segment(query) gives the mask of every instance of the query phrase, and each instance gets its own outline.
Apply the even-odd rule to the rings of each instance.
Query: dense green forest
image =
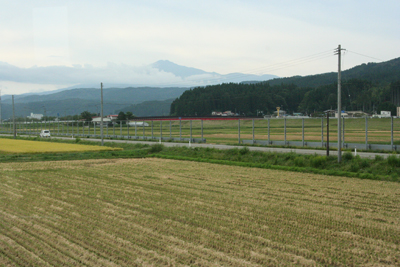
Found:
[[[275,79],[259,83],[253,82],[234,83],[194,88],[185,92],[171,104],[170,114],[177,116],[209,116],[214,111],[230,111],[248,116],[254,116],[264,114],[272,114],[279,107],[290,114],[296,112],[309,114],[337,108],[337,73],[327,73],[323,74],[313,75],[303,77],[299,76]],[[382,110],[389,110],[396,115],[396,106],[400,106],[400,57],[392,60],[380,63],[370,63],[357,66],[342,72],[342,104],[343,110],[352,111],[359,110],[373,114]]]
[[[264,114],[272,114],[279,107],[289,113],[300,112],[306,114],[310,114],[323,111],[329,109],[334,109],[337,105],[337,83],[315,87],[302,87],[292,84],[271,85],[267,82],[252,84],[239,84],[233,83],[194,88],[185,92],[171,104],[171,115],[180,116],[207,116],[211,115],[212,111],[225,111],[229,110],[233,112],[248,116],[254,116]],[[371,113],[383,110],[390,110],[395,114],[395,106],[392,100],[393,90],[400,90],[400,82],[393,82],[389,84],[375,85],[372,82],[364,80],[353,79],[342,82],[342,104],[343,110],[360,110]]]

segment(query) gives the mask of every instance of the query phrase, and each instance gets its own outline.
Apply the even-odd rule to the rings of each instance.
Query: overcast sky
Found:
[[[345,0],[296,0],[265,1],[259,0],[216,0],[190,1],[158,0],[138,1],[134,0],[96,1],[86,0],[53,1],[37,0],[25,1],[17,0],[9,1],[1,0],[0,19],[0,87],[2,94],[17,94],[40,90],[50,90],[92,81],[131,83],[170,82],[176,78],[147,67],[157,60],[169,60],[177,64],[223,74],[235,72],[258,74],[272,74],[284,77],[296,75],[307,75],[333,71],[337,71],[337,58],[332,53],[339,43],[348,51],[343,57],[343,70],[362,63],[386,61],[400,56],[400,29],[400,0]],[[85,81],[85,74],[90,73],[90,81]],[[39,74],[34,78],[28,75],[36,72]]]

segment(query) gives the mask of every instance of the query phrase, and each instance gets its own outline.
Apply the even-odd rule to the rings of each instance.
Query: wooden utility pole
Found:
[[[338,161],[340,164],[342,155],[341,148],[341,107],[342,109],[341,104],[341,51],[345,49],[341,49],[341,45],[338,45],[338,47],[335,51],[335,55],[336,53],[338,56],[338,104],[337,108],[338,116],[338,144]]]
[[[101,146],[105,145],[104,144],[103,131],[103,83],[101,83],[101,123],[100,127],[101,133]]]

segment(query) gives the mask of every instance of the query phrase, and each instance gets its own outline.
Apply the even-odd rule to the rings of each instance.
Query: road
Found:
[[[259,147],[247,146],[250,151],[276,152],[279,153],[288,153],[293,152],[298,154],[309,155],[315,155],[313,154],[322,155],[326,155],[326,150],[303,149],[287,148],[265,147]],[[212,148],[219,149],[226,149],[243,148],[243,146],[227,145],[208,144],[204,143],[200,144],[196,143],[187,144],[189,143],[181,143],[163,142],[162,144],[167,147],[175,147],[173,146],[186,147]],[[374,159],[376,155],[386,158],[392,154],[388,153],[383,153],[361,152],[356,152],[361,158],[365,158]],[[104,139],[105,143],[109,142],[122,143],[139,143],[152,145],[157,144],[157,142],[134,140],[136,141],[128,140],[112,140]],[[96,142],[101,142],[101,139],[93,139],[90,138],[82,140]],[[331,149],[330,154],[332,156],[337,156],[337,151],[332,151]],[[51,137],[53,138],[68,139],[72,139],[67,137]],[[353,150],[353,156],[355,153]]]
[[[282,153],[288,153],[293,152],[298,154],[309,155],[315,155],[313,154],[322,155],[326,155],[326,150],[304,149],[286,148],[266,147],[246,146],[251,151],[273,152]],[[203,144],[193,143],[189,144],[187,143],[183,143],[163,142],[162,144],[167,147],[175,147],[173,146],[186,147],[212,148],[219,149],[226,149],[243,148],[243,146],[229,145],[224,145],[201,143]],[[386,153],[360,152],[357,152],[356,154],[362,158],[374,159],[377,155],[386,158],[393,154]],[[114,140],[104,139],[105,143],[109,142],[120,143],[139,143],[152,145],[157,144],[157,142],[134,140]],[[82,139],[86,141],[97,142],[101,142],[100,139],[87,138],[89,139]],[[57,139],[61,139],[70,140],[76,138],[64,137],[51,137]],[[332,156],[337,156],[337,151],[332,151],[331,149],[330,154]],[[6,134],[0,134],[6,136],[13,136]],[[29,137],[27,136],[21,136],[24,137]],[[353,155],[355,154],[353,150]]]

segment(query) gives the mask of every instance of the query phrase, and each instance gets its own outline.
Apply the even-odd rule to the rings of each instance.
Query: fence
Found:
[[[181,118],[179,119],[158,119],[144,120],[130,125],[126,122],[119,122],[104,125],[103,136],[106,138],[144,140],[178,141],[185,142],[206,142],[224,144],[244,144],[274,146],[325,148],[329,142],[329,147],[337,147],[337,119],[330,118],[329,123],[329,131],[327,132],[327,118],[303,118],[299,119],[285,118],[280,119],[224,118],[219,119],[195,118]],[[346,149],[379,150],[393,151],[400,149],[400,119],[392,118],[347,118],[342,120],[342,147]],[[74,121],[51,122],[22,122],[16,123],[15,128],[17,134],[38,135],[41,130],[48,129],[53,136],[66,136],[100,138],[100,125],[92,122]],[[0,133],[13,133],[13,124],[9,122],[0,124]]]

